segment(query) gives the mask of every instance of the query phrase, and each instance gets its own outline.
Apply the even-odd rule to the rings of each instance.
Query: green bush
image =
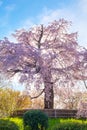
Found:
[[[18,117],[14,118],[8,118],[9,120],[13,122],[18,126],[20,130],[24,130],[23,121],[23,119],[21,118],[16,118]]]
[[[60,123],[58,125],[54,126],[55,127],[51,130],[87,130],[87,124],[83,124],[75,122],[64,122]]]
[[[43,112],[39,110],[32,110],[25,112],[25,113],[23,117],[24,125],[25,129],[26,127],[30,127],[31,129],[32,130],[46,130],[48,126],[48,116]]]
[[[0,119],[0,130],[19,130],[19,127],[13,122],[8,120]]]

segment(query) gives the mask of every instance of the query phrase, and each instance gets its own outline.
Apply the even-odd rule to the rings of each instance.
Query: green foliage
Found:
[[[57,125],[52,129],[55,130],[87,130],[87,125],[85,124],[76,123],[70,122],[69,123],[65,122],[66,123],[61,123]]]
[[[87,130],[87,120],[84,120],[84,121],[80,119],[79,120],[77,119],[70,119],[56,118],[50,118],[49,121],[49,126],[47,130],[66,130],[67,127],[67,130]],[[4,118],[4,120],[8,120],[15,123],[19,128],[19,130],[30,130],[32,129],[27,125],[25,128],[26,129],[24,129],[23,118],[19,118],[15,117],[17,118]],[[42,130],[46,130],[44,129],[46,128],[42,129]],[[39,129],[41,130],[40,127]],[[15,129],[10,129],[13,130]],[[0,130],[2,130],[1,128]],[[8,130],[7,128],[6,130]]]
[[[24,125],[25,129],[26,127],[30,127],[31,129],[32,130],[46,130],[48,126],[48,116],[43,112],[39,110],[32,110],[25,112],[25,113],[23,117]]]
[[[9,120],[14,122],[19,128],[19,130],[24,130],[23,121],[23,119],[21,118],[16,118],[18,117],[14,118],[8,118]]]
[[[0,119],[0,130],[19,130],[19,127],[13,122],[8,120]]]

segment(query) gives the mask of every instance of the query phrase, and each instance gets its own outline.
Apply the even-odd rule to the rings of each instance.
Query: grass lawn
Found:
[[[72,119],[66,119],[58,118],[60,119],[56,118],[57,119],[51,118],[53,119],[49,119],[49,126],[47,130],[56,130],[58,129],[54,129],[54,127],[59,125],[60,123],[64,124],[65,123],[69,124],[67,123],[73,123],[73,124],[75,123],[84,124],[82,123],[86,124],[86,129],[80,129],[83,130],[87,130],[87,120],[83,121],[84,120]],[[23,119],[21,118],[5,118],[8,119],[11,121],[15,122],[15,124],[17,124],[19,126],[20,130],[24,130],[23,123]],[[62,129],[65,130],[67,129]],[[72,130],[72,129],[68,129],[71,130]],[[77,128],[76,130],[78,130]],[[73,130],[74,130],[75,129],[73,129]]]
[[[84,121],[79,119],[73,119],[72,117],[71,119],[63,119],[63,118],[59,118],[59,119],[57,118],[56,119],[49,119],[49,127],[48,130],[57,130],[57,128],[55,129],[55,126],[58,126],[59,124],[62,124],[63,127],[64,123],[69,124],[70,123],[74,124],[74,123],[79,123],[79,124],[82,124],[85,123],[86,124],[86,129],[81,129],[81,130],[87,130],[87,120]],[[72,130],[72,129],[61,129],[61,130]],[[79,130],[79,129],[75,129],[75,130]],[[60,130],[59,128],[58,130]],[[74,129],[73,129],[74,130]]]

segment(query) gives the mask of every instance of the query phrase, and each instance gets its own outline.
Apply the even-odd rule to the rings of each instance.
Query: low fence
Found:
[[[38,109],[40,110],[47,114],[49,116],[47,117],[56,118],[60,118],[58,117],[66,118],[70,118],[74,117],[72,118],[76,117],[77,110],[73,110],[61,109]],[[19,110],[15,112],[14,112],[12,116],[15,117],[16,116],[20,117],[24,115],[23,114],[27,111],[28,111],[32,109],[22,109],[24,110]],[[36,110],[35,108],[34,110]]]

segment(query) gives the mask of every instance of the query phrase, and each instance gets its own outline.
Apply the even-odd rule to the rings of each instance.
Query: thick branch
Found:
[[[41,44],[41,40],[43,36],[43,25],[41,25],[41,32],[38,42],[38,48],[40,49]]]
[[[9,72],[17,73],[23,71],[20,69],[14,69],[16,70],[11,69],[6,71]]]

